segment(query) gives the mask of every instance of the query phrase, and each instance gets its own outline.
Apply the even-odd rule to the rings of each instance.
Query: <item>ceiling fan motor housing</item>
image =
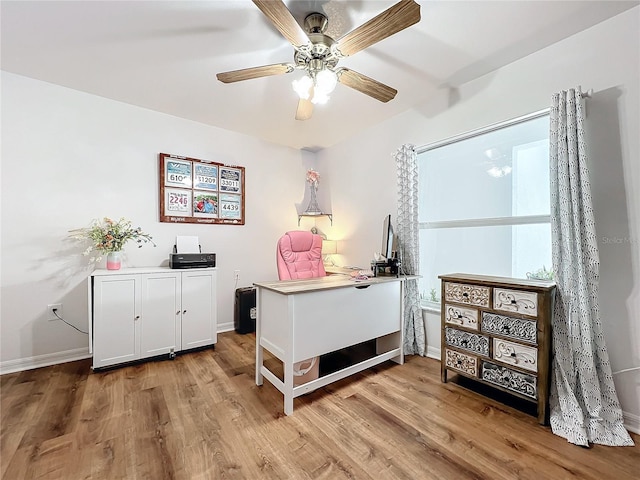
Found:
[[[311,13],[305,18],[304,23],[311,44],[300,48],[296,48],[294,55],[294,59],[296,66],[315,72],[325,68],[333,69],[337,64],[339,59],[331,52],[331,46],[336,42],[331,38],[323,33],[326,29],[328,25],[328,20],[326,16],[320,13]]]
[[[304,23],[305,30],[309,33],[324,33],[328,25],[328,20],[326,16],[320,13],[315,13],[315,12],[306,16]]]

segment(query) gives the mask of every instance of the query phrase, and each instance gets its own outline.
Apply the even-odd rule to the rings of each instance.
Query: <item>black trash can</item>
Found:
[[[252,287],[236,288],[235,295],[234,322],[234,328],[237,333],[243,334],[255,332],[256,326],[256,289]]]

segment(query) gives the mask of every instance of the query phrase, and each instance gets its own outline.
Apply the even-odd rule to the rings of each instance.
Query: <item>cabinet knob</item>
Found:
[[[182,313],[184,314],[188,313],[187,312],[186,308],[185,311],[184,309]]]
[[[176,315],[179,315],[180,314],[180,310],[178,310],[177,312],[176,310]]]
[[[138,316],[134,316],[136,317],[133,319],[138,320],[140,319],[140,315],[136,315]]]

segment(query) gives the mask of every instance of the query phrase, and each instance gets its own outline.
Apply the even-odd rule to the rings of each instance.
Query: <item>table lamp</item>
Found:
[[[329,265],[336,266],[331,256],[337,253],[337,241],[333,240],[328,240],[324,239],[322,243],[322,247],[323,261],[325,265]]]

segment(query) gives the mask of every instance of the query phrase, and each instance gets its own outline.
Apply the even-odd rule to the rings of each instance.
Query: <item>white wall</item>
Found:
[[[594,89],[594,96],[586,102],[590,150],[591,179],[597,231],[600,239],[601,279],[600,302],[602,319],[614,373],[630,368],[634,369],[613,375],[628,427],[640,432],[640,264],[638,238],[640,228],[639,91],[639,6],[616,17],[456,89],[437,88],[425,82],[425,88],[432,91],[433,97],[419,108],[411,110],[319,154],[319,169],[330,169],[332,198],[335,216],[333,231],[346,239],[343,248],[349,263],[368,264],[372,252],[379,243],[382,219],[387,212],[396,213],[396,193],[395,166],[391,155],[401,144],[410,143],[420,146],[471,130],[549,107],[551,95],[555,92],[581,85],[583,90]],[[427,314],[427,339],[430,353],[438,355],[440,338],[438,315]]]
[[[249,286],[255,281],[277,278],[274,244],[283,232],[297,228],[296,203],[300,203],[304,195],[306,169],[314,166],[315,155],[269,144],[245,136],[4,72],[2,76],[1,309],[1,340],[0,369],[4,372],[26,367],[62,361],[87,355],[88,337],[57,321],[49,322],[44,318],[47,304],[62,303],[65,319],[83,330],[87,328],[87,300],[86,279],[91,270],[77,245],[67,238],[69,229],[87,226],[93,218],[125,216],[153,236],[157,248],[147,245],[140,249],[131,244],[125,248],[127,266],[156,266],[166,263],[176,235],[198,235],[204,252],[217,252],[218,274],[218,328],[233,328],[234,270],[240,270],[239,286]],[[177,225],[159,222],[158,157],[159,152],[169,153],[246,167],[246,224],[242,226],[220,225]]]

